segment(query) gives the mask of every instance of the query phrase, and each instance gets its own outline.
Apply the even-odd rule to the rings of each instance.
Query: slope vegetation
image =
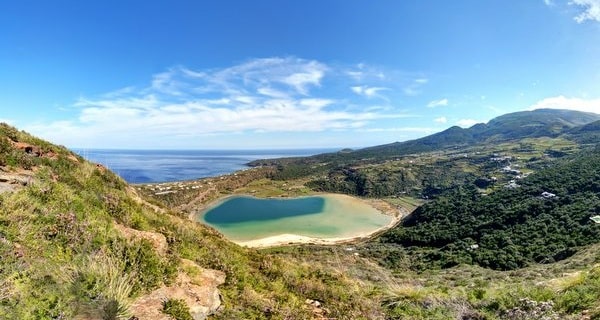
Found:
[[[24,183],[4,180],[13,187],[0,194],[0,319],[127,319],[141,310],[154,307],[152,295],[159,291],[174,294],[166,297],[162,315],[173,314],[184,320],[192,312],[198,319],[214,311],[214,300],[208,301],[211,306],[188,305],[195,300],[175,293],[198,287],[199,292],[213,286],[226,279],[219,287],[223,307],[212,317],[227,319],[306,319],[315,317],[315,306],[305,303],[306,299],[320,301],[319,315],[343,319],[382,318],[382,313],[377,300],[365,299],[365,292],[351,279],[340,273],[322,271],[309,264],[301,263],[242,248],[225,240],[216,231],[180,217],[178,212],[170,212],[156,205],[148,205],[121,179],[103,167],[86,161],[68,150],[33,137],[4,124],[0,124],[0,167],[3,175],[23,177]]]

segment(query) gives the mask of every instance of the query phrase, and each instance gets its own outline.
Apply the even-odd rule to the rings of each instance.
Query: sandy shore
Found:
[[[361,233],[356,234],[350,237],[336,237],[326,238],[305,236],[287,233],[254,240],[244,241],[229,240],[239,245],[254,248],[264,248],[291,245],[310,244],[317,244],[328,245],[357,242],[357,241],[364,240],[391,228],[398,224],[405,215],[404,209],[395,207],[384,201],[375,199],[363,199],[343,194],[327,193],[316,193],[308,195],[293,198],[311,197],[314,196],[326,196],[336,198],[347,203],[359,203],[366,204],[374,208],[383,214],[392,217],[391,221],[387,225],[380,228]],[[243,196],[255,197],[256,196],[245,194],[232,194],[227,196],[217,199],[205,205],[200,209],[190,214],[189,218],[198,221],[201,214],[207,209],[215,206],[232,197]],[[283,199],[285,198],[273,197],[275,199]]]
[[[356,235],[351,237],[337,238],[320,238],[310,237],[292,234],[285,234],[247,241],[232,241],[241,246],[253,248],[265,248],[289,245],[310,244],[332,245],[335,244],[350,243],[369,238],[376,234],[380,233],[393,227],[402,219],[402,216],[399,214],[394,216],[388,225],[370,232]]]

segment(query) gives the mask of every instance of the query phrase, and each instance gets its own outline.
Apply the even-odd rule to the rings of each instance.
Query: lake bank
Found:
[[[282,234],[265,238],[247,241],[231,241],[241,246],[258,249],[291,245],[313,244],[320,245],[333,245],[358,242],[362,240],[366,240],[395,226],[402,220],[402,216],[398,215],[387,225],[370,233],[356,235],[352,237],[334,238],[324,238],[310,237],[293,234]]]
[[[261,248],[273,246],[308,243],[321,244],[333,244],[350,242],[371,237],[397,224],[403,216],[400,210],[384,201],[376,200],[365,200],[345,195],[328,193],[290,199],[274,198],[260,199],[237,195],[224,197],[213,202],[206,206],[202,213],[194,215],[195,220],[215,228],[231,241],[243,246]],[[288,201],[291,205],[294,201],[304,201],[314,198],[321,198],[325,200],[321,211],[295,216],[288,215],[284,217],[257,221],[255,216],[247,217],[241,216],[239,221],[234,221],[229,217],[224,217],[231,212],[221,212],[224,220],[221,224],[214,217],[209,217],[210,223],[203,218],[210,213],[229,201],[241,200],[246,201],[254,201],[250,205],[261,207],[261,201],[277,202],[280,206]],[[228,210],[236,210],[234,207]]]

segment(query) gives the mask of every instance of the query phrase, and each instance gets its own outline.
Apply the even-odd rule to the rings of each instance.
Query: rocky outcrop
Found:
[[[21,150],[28,154],[39,157],[43,155],[42,149],[37,146],[21,142],[14,142],[13,145],[14,148]]]
[[[174,284],[170,286],[162,287],[146,295],[139,298],[133,302],[130,308],[131,314],[135,317],[142,319],[171,320],[171,318],[162,312],[162,302],[171,299],[180,299],[186,302],[190,310],[190,313],[195,320],[201,320],[205,319],[219,309],[221,303],[219,291],[217,287],[225,282],[225,274],[221,271],[206,269],[202,268],[192,261],[184,259],[182,259],[181,266],[182,271],[178,275]]]
[[[20,150],[29,155],[33,157],[42,157],[55,159],[57,156],[56,152],[46,150],[45,152],[40,146],[29,144],[30,143],[20,142],[10,141],[14,149]],[[79,162],[76,157],[73,156],[75,162]]]
[[[168,244],[166,238],[163,234],[154,232],[142,231],[134,229],[115,223],[114,226],[121,234],[124,237],[129,240],[136,240],[145,239],[149,241],[152,245],[155,250],[160,254],[165,254],[168,248]]]
[[[8,173],[0,171],[0,193],[14,191],[21,187],[27,186],[27,185],[32,183],[32,177],[30,174],[20,173]]]

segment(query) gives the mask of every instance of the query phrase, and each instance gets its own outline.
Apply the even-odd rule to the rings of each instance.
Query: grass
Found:
[[[33,183],[16,192],[0,194],[0,319],[73,318],[79,316],[109,319],[127,318],[129,314],[128,306],[132,301],[158,287],[171,284],[181,265],[180,258],[186,258],[203,267],[225,271],[227,281],[221,288],[224,311],[214,317],[223,319],[238,318],[311,318],[311,312],[304,302],[309,297],[322,299],[331,314],[340,318],[350,313],[354,318],[371,318],[371,312],[377,312],[378,306],[365,298],[365,294],[351,279],[322,272],[311,265],[301,265],[253,250],[245,249],[226,241],[216,231],[185,219],[175,209],[171,215],[158,200],[149,205],[133,192],[124,181],[106,169],[84,161],[67,150],[38,140],[21,132],[9,130],[9,135],[19,141],[38,145],[41,149],[54,151],[53,157],[35,157],[12,148],[12,144],[7,143],[6,148],[12,162],[3,169],[18,171],[30,166],[36,171]],[[132,229],[163,233],[169,245],[165,254],[158,253],[147,240],[126,239],[114,226],[115,222]],[[236,181],[223,179],[216,182],[226,188],[237,189]],[[273,193],[274,188],[286,188],[283,184],[268,185],[260,187]],[[253,179],[262,173],[250,170],[248,179]]]
[[[424,204],[422,200],[411,197],[405,196],[398,196],[400,197],[396,197],[392,198],[390,197],[383,199],[386,201],[394,205],[403,207],[404,208],[409,212],[413,211],[415,209],[422,204]]]
[[[190,313],[190,309],[187,305],[185,301],[180,299],[167,299],[162,304],[162,312],[168,315],[172,318],[176,320],[194,320]]]

